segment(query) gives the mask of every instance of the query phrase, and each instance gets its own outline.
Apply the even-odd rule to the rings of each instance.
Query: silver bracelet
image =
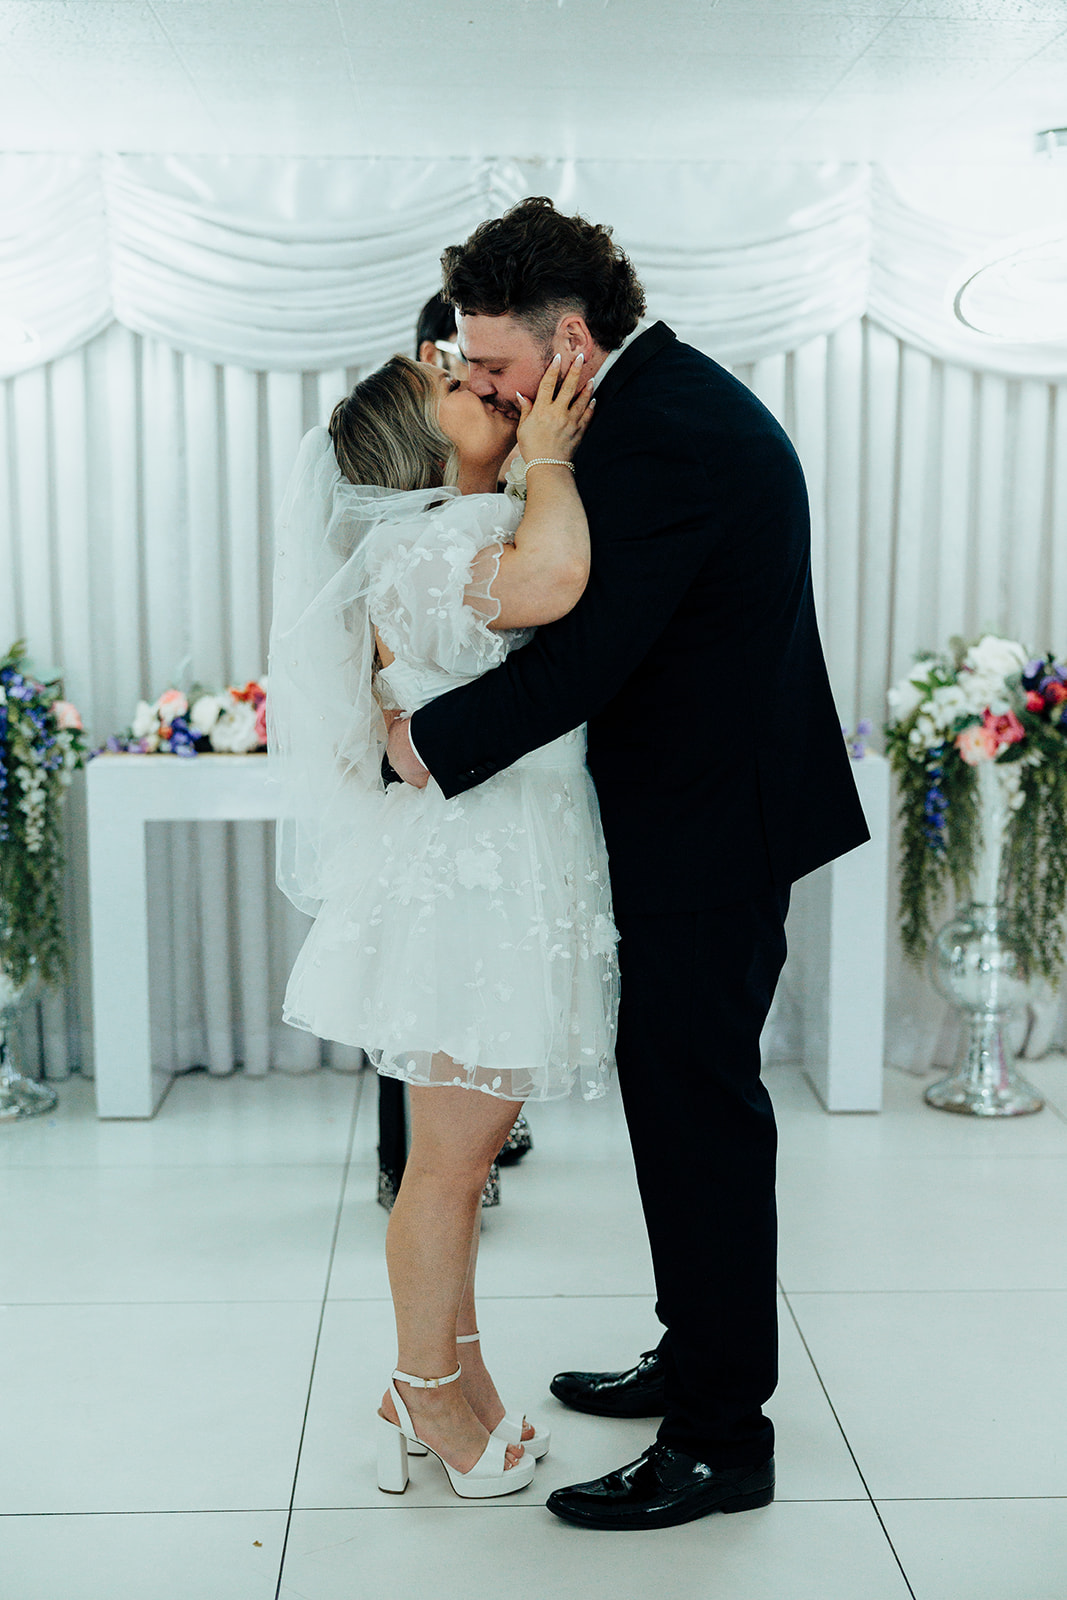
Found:
[[[570,461],[552,458],[536,458],[525,463],[527,472],[532,467],[540,465],[558,465],[566,468],[574,475],[575,469],[573,463]]]

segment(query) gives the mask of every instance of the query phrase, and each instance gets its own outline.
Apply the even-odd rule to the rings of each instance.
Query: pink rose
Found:
[[[998,749],[996,735],[984,723],[967,726],[957,737],[955,743],[961,757],[967,764],[974,766],[995,757]]]
[[[1040,713],[1044,711],[1045,707],[1045,701],[1042,694],[1033,690],[1029,690],[1026,695],[1026,709],[1033,713]]]
[[[255,732],[258,745],[267,745],[266,704],[265,698],[258,704],[255,721]]]
[[[157,710],[161,724],[168,727],[173,722],[175,718],[183,716],[188,710],[188,699],[181,691],[174,689],[168,689],[162,694],[157,703]]]
[[[1013,711],[1004,715],[994,716],[987,710],[984,714],[982,726],[995,737],[997,751],[1004,746],[1019,742],[1025,738],[1025,729]]]
[[[76,707],[70,702],[63,700],[56,700],[52,708],[58,726],[61,730],[72,729],[81,730],[83,726],[82,720]]]

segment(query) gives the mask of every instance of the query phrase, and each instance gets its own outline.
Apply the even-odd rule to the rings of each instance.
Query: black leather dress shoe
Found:
[[[636,1461],[593,1481],[553,1491],[546,1504],[550,1512],[578,1526],[610,1530],[663,1528],[691,1521],[716,1511],[731,1513],[767,1506],[774,1499],[774,1456],[756,1468],[713,1468],[696,1459],[656,1442]]]
[[[663,1416],[665,1407],[663,1366],[656,1350],[644,1353],[636,1366],[621,1372],[567,1372],[556,1375],[550,1383],[550,1392],[563,1403],[575,1410],[601,1416],[627,1418]]]

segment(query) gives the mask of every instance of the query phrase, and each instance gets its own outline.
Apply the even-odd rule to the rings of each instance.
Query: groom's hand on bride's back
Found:
[[[393,720],[389,733],[387,759],[389,765],[400,779],[412,786],[421,789],[427,785],[430,774],[413,750],[410,737],[408,718]]]

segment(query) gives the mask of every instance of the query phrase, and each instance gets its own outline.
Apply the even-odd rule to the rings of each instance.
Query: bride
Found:
[[[518,446],[526,460],[525,498],[495,493],[500,468],[515,443],[515,424],[443,371],[396,356],[355,388],[303,442],[280,515],[270,662],[271,749],[286,786],[285,816],[278,830],[279,883],[296,905],[316,918],[290,977],[283,1014],[290,1024],[364,1049],[378,1071],[410,1084],[412,1150],[387,1230],[387,1260],[397,1328],[398,1366],[379,1413],[378,1482],[383,1491],[403,1492],[409,1451],[436,1454],[457,1493],[473,1499],[509,1493],[528,1484],[549,1436],[505,1409],[480,1352],[474,1290],[482,1187],[522,1102],[566,1095],[576,1084],[587,1099],[602,1095],[613,1053],[618,977],[606,855],[580,728],[535,751],[458,798],[382,780],[382,755],[392,719],[483,673],[575,606],[589,578],[589,531],[569,463],[594,409],[578,358],[563,377],[557,356],[532,402],[519,396]]]

